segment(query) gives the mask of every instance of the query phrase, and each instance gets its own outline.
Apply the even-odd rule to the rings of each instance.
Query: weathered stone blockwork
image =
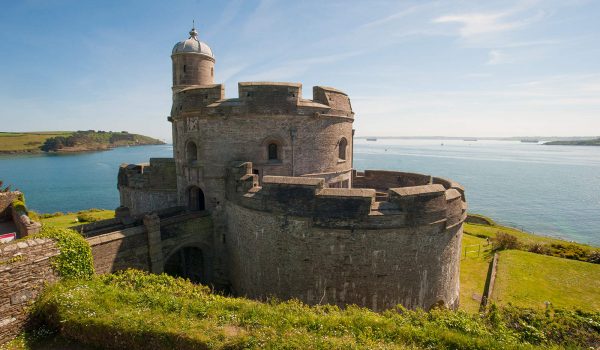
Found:
[[[0,344],[10,339],[22,331],[27,319],[26,309],[37,296],[46,283],[50,283],[58,278],[51,265],[51,258],[60,253],[53,240],[39,238],[4,244],[0,244]]]

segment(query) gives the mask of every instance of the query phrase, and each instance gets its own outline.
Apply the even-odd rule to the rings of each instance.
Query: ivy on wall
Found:
[[[54,257],[52,263],[54,268],[62,278],[75,279],[88,279],[92,277],[94,273],[93,258],[91,248],[87,241],[79,234],[73,230],[69,229],[53,227],[43,227],[41,232],[34,236],[38,238],[49,238],[55,240],[61,254]]]

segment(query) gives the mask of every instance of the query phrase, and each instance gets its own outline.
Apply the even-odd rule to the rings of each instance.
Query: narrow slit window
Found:
[[[278,154],[278,145],[274,143],[270,143],[268,146],[268,159],[271,160],[277,160],[279,159]]]
[[[344,138],[342,138],[339,143],[339,159],[344,160],[346,160],[347,146],[347,140]]]

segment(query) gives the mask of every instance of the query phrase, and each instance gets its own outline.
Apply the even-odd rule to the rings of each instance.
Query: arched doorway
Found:
[[[164,272],[169,275],[179,277],[188,278],[191,282],[207,284],[207,280],[205,272],[203,251],[199,247],[188,246],[189,247],[184,247],[178,250],[167,259],[164,266]]]
[[[192,211],[198,211],[205,210],[205,197],[203,191],[199,187],[195,186],[191,186],[188,190],[188,209]]]

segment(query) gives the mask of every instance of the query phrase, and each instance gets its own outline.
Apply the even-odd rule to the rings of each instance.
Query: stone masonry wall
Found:
[[[137,226],[87,238],[87,240],[92,249],[92,254],[94,258],[94,266],[97,273],[109,273],[129,268],[133,268],[150,271],[147,230],[144,226]]]
[[[53,240],[38,238],[4,244],[0,244],[0,344],[11,339],[21,331],[27,320],[27,314],[26,309],[41,291],[45,284],[56,280],[58,276],[51,266],[51,258],[60,253]]]
[[[360,229],[336,229],[315,227],[311,219],[270,213],[244,208],[232,203],[227,203],[229,237],[228,241],[231,269],[231,279],[236,294],[261,299],[272,296],[284,299],[297,298],[309,304],[331,303],[341,306],[355,304],[378,310],[383,310],[401,304],[409,308],[423,307],[427,309],[438,303],[454,308],[458,306],[460,246],[462,234],[462,224],[446,229],[445,223],[416,227],[378,230]]]
[[[231,278],[235,293],[254,298],[276,297],[285,299],[298,298],[310,304],[331,303],[339,305],[354,304],[380,310],[392,307],[399,303],[409,308],[421,307],[427,309],[439,304],[454,308],[458,307],[460,247],[466,204],[461,193],[449,182],[402,187],[388,188],[384,201],[376,201],[376,190],[361,188],[345,189],[325,188],[323,179],[314,178],[266,176],[260,186],[249,162],[231,168],[226,209]],[[405,174],[408,182],[418,179],[432,179],[424,175],[386,172],[382,178],[382,188],[388,182],[397,185]]]

